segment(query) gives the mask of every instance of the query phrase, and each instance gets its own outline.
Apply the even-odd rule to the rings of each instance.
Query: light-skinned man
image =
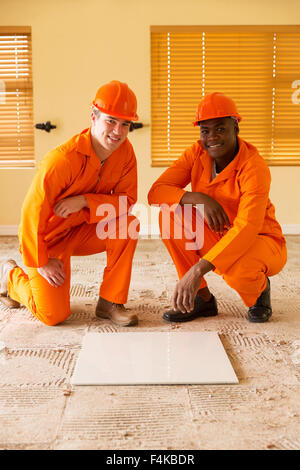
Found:
[[[127,137],[131,122],[137,120],[137,100],[132,90],[124,83],[113,81],[99,88],[92,105],[91,126],[47,154],[40,164],[24,202],[19,230],[20,249],[28,275],[12,260],[5,261],[0,267],[0,300],[11,308],[24,304],[34,316],[47,325],[56,325],[64,321],[71,314],[70,303],[71,256],[83,256],[107,251],[107,265],[104,271],[96,312],[97,317],[108,318],[118,325],[127,326],[136,324],[138,320],[136,315],[125,309],[129,289],[133,257],[136,246],[139,226],[136,218],[128,212],[137,199],[137,164],[133,148]]]

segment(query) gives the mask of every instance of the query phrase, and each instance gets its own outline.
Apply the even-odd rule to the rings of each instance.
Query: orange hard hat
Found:
[[[205,96],[198,106],[196,113],[196,119],[194,123],[194,127],[198,125],[199,121],[218,118],[231,116],[236,118],[239,122],[242,118],[238,112],[234,101],[230,98],[221,93],[215,92],[209,94]]]
[[[93,104],[97,108],[101,111],[117,118],[133,121],[139,120],[136,113],[137,109],[137,100],[135,95],[125,82],[124,83],[117,81],[111,81],[98,89]]]

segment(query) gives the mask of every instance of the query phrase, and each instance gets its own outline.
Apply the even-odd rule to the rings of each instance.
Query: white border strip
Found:
[[[157,224],[148,225],[144,224],[141,224],[140,231],[140,238],[160,238],[159,225]],[[0,236],[14,236],[18,234],[18,225],[0,225]],[[285,235],[300,235],[300,224],[282,224],[282,230]]]
[[[0,236],[9,236],[18,235],[18,225],[0,225]]]
[[[282,224],[281,227],[284,235],[293,234],[297,235],[300,234],[300,224]]]

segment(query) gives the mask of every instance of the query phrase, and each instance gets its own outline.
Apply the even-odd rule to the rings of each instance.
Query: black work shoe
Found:
[[[192,311],[187,313],[183,313],[177,309],[177,311],[171,310],[168,311],[163,314],[163,319],[170,322],[187,322],[199,317],[205,317],[214,316],[218,314],[216,298],[212,294],[210,301],[206,302],[197,294],[195,298],[194,307]]]
[[[248,318],[250,322],[255,322],[259,323],[268,321],[272,314],[271,302],[270,297],[270,282],[268,277],[267,279],[267,285],[265,289],[258,298],[256,302],[253,306],[249,308],[248,313]]]

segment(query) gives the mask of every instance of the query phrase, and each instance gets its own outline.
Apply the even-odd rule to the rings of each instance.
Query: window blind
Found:
[[[0,166],[4,167],[19,166],[34,166],[34,139],[33,116],[32,70],[31,53],[31,32],[29,27],[0,27]]]
[[[183,151],[199,138],[199,128],[192,125],[198,103],[208,93],[215,91],[223,93],[234,100],[243,119],[240,125],[240,136],[257,147],[269,165],[300,165],[300,26],[151,26],[151,82],[152,124],[152,166],[167,166],[180,156]]]

